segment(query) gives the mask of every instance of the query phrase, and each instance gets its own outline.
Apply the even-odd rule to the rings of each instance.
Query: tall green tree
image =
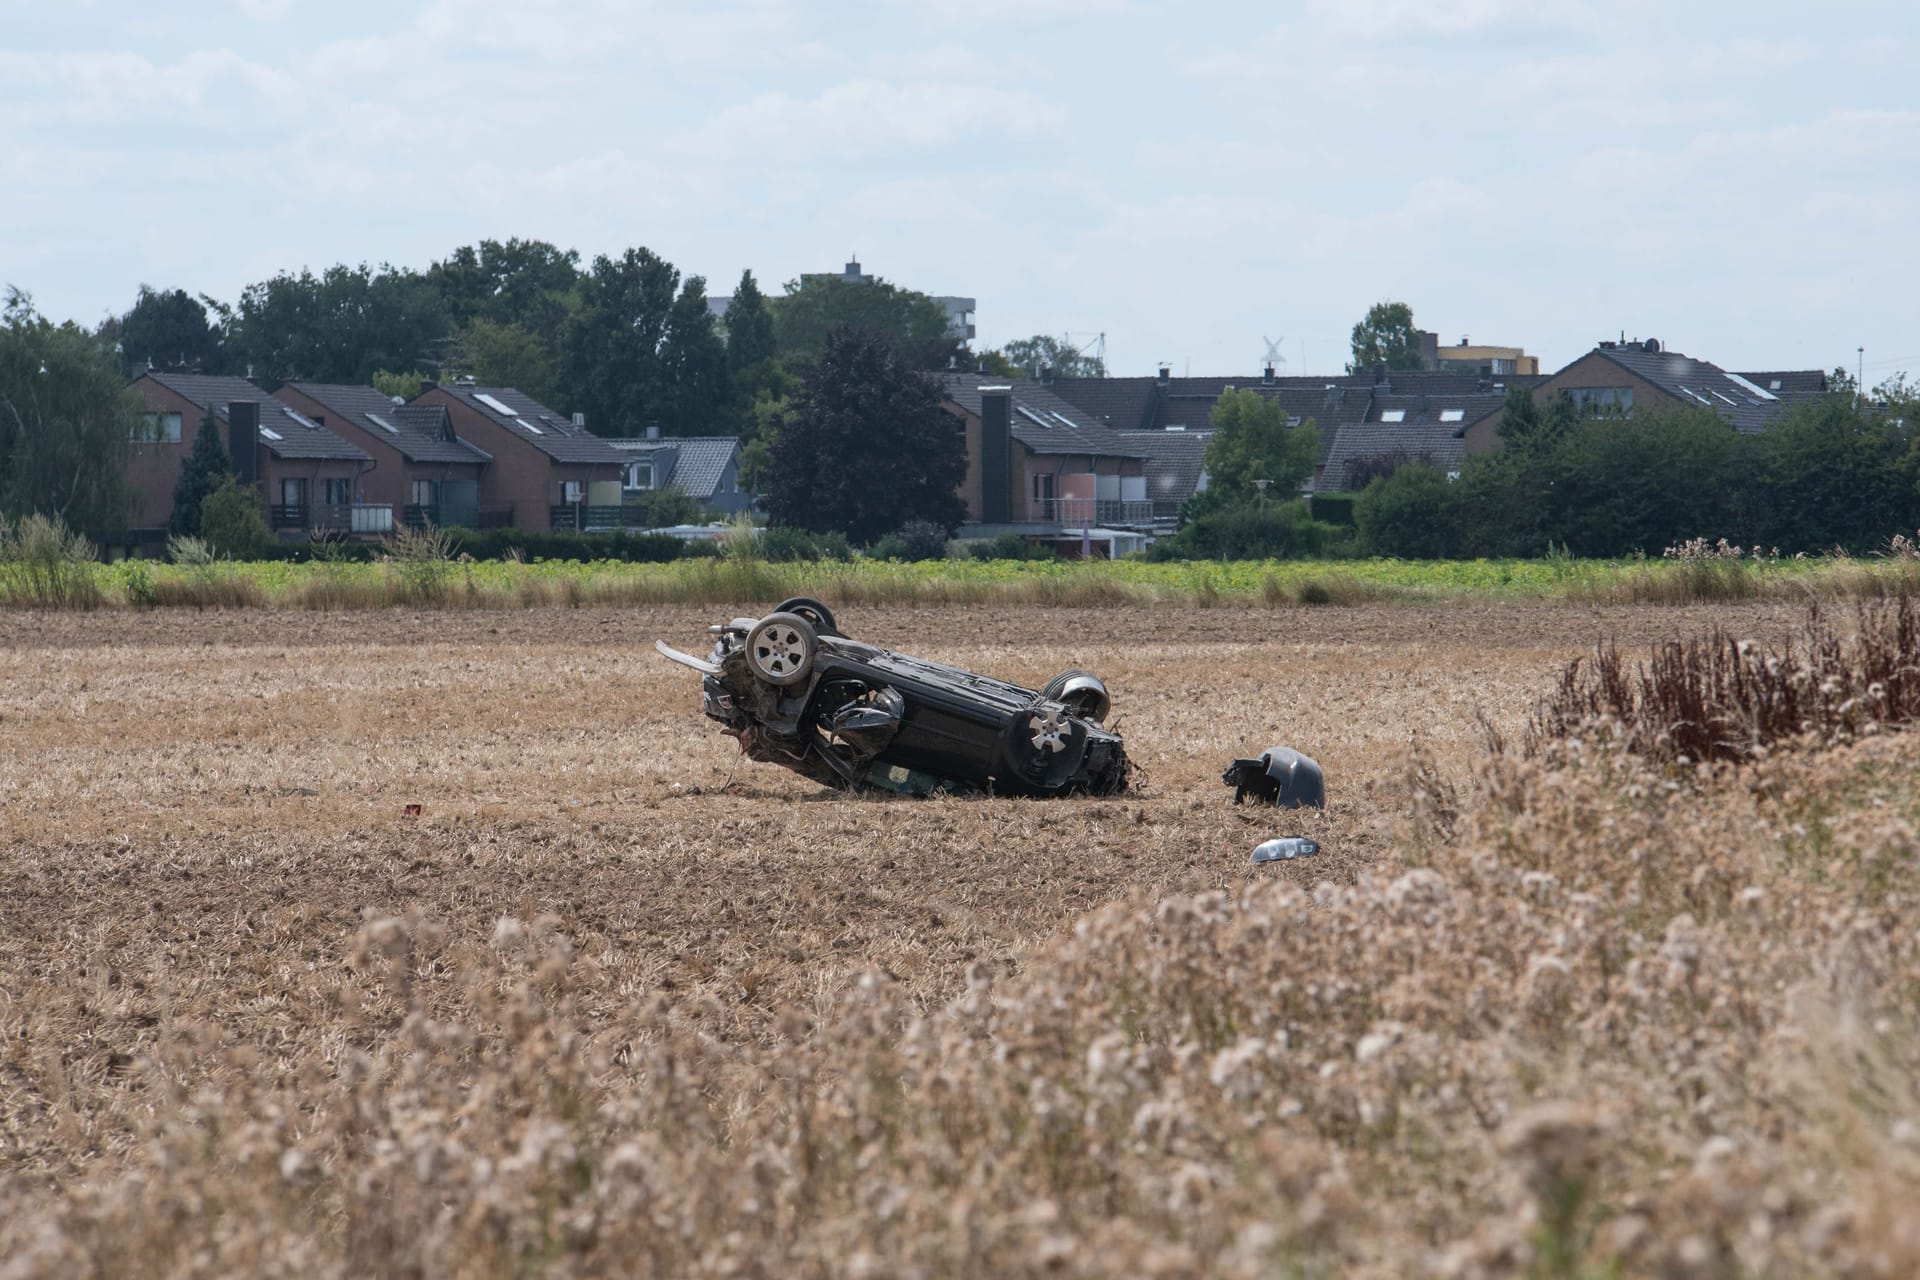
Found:
[[[1028,378],[1039,378],[1044,368],[1050,368],[1057,377],[1105,377],[1108,373],[1103,359],[1085,354],[1063,341],[1047,335],[1035,335],[1029,338],[1007,342],[998,353],[1015,369]]]
[[[773,316],[751,270],[743,271],[724,318],[729,366],[736,379],[754,373],[775,358],[777,352]]]
[[[883,280],[862,281],[826,276],[788,282],[784,295],[772,303],[778,349],[783,359],[795,367],[816,360],[824,349],[828,335],[838,327],[865,328],[887,340],[913,368],[940,369],[962,350],[963,342],[950,333],[946,311],[928,295],[900,288]]]
[[[1320,435],[1312,420],[1290,428],[1284,407],[1247,388],[1223,393],[1212,409],[1210,420],[1213,433],[1206,450],[1207,487],[1189,503],[1191,519],[1215,510],[1295,498],[1312,474],[1320,456]],[[1267,480],[1265,495],[1255,482]]]
[[[234,327],[231,368],[248,369],[268,386],[298,378],[366,384],[376,370],[431,370],[452,328],[438,290],[419,273],[384,265],[377,270],[363,265],[335,265],[317,277],[311,272],[284,273],[244,289]]]
[[[570,398],[562,387],[554,346],[524,325],[475,316],[460,329],[441,357],[441,380],[470,376],[481,386],[513,386],[538,401],[563,412],[571,412]]]
[[[1383,301],[1372,306],[1362,321],[1355,325],[1351,334],[1352,360],[1348,367],[1348,373],[1365,373],[1382,364],[1390,371],[1410,371],[1422,368],[1420,347],[1411,307],[1401,302]]]
[[[585,412],[591,430],[606,436],[639,436],[650,421],[663,421],[668,376],[664,355],[680,277],[671,265],[646,248],[629,248],[619,257],[597,256],[581,286],[581,304],[567,322],[561,353],[561,370],[575,411]]]
[[[714,324],[706,299],[706,281],[698,275],[687,278],[669,311],[660,352],[663,383],[658,416],[664,428],[681,435],[716,434],[723,425],[732,425],[730,411],[733,401],[729,353]]]
[[[121,350],[124,369],[131,375],[147,367],[190,370],[212,374],[224,373],[224,333],[210,314],[205,300],[191,296],[183,290],[158,291],[142,283],[132,308],[120,318],[116,334]]]
[[[943,408],[943,391],[877,332],[847,325],[827,334],[818,359],[806,370],[790,411],[780,416],[762,479],[763,500],[774,523],[820,532],[843,531],[855,543],[870,543],[914,520],[934,522],[952,533],[964,518],[966,509],[958,491],[967,469],[961,424]]]
[[[183,463],[174,491],[173,507],[168,526],[169,533],[175,535],[200,536],[203,532],[203,506],[207,499],[235,477],[229,452],[221,438],[218,421],[210,408],[204,415],[197,430],[192,448]]]
[[[503,241],[483,239],[477,245],[460,247],[427,269],[426,278],[442,299],[451,324],[458,329],[477,320],[518,327],[551,346],[559,342],[568,317],[577,305],[582,276],[578,252],[544,241],[513,238]]]
[[[123,528],[131,507],[124,473],[132,436],[139,424],[140,404],[105,351],[87,331],[71,323],[56,326],[36,312],[28,295],[10,287],[0,308],[0,514],[13,519],[33,513],[59,517],[74,528]]]

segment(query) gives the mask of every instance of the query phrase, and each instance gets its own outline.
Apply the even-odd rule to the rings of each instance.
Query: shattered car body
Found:
[[[704,660],[655,642],[663,656],[703,673],[704,713],[737,734],[749,758],[780,764],[827,786],[851,789],[874,788],[913,793],[981,791],[1013,796],[1106,795],[1125,790],[1129,767],[1120,738],[1103,724],[1109,709],[1108,694],[1098,678],[1077,669],[1063,672],[1039,691],[855,641],[841,633],[830,610],[817,601],[796,597],[760,619],[742,618],[709,628],[716,641]]]

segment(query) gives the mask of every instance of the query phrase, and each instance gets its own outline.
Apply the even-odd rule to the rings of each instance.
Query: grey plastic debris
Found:
[[[1254,865],[1295,859],[1315,855],[1320,850],[1316,841],[1303,837],[1288,837],[1270,840],[1258,845],[1253,852],[1251,860]]]
[[[1249,794],[1259,803],[1269,803],[1281,808],[1325,808],[1325,785],[1323,770],[1313,759],[1284,746],[1273,746],[1257,758],[1236,759],[1223,774],[1223,782],[1235,788],[1234,803],[1239,803]]]

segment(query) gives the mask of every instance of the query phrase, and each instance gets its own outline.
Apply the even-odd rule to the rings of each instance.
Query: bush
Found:
[[[853,550],[846,536],[840,532],[814,533],[793,526],[776,526],[765,529],[757,539],[754,550],[756,557],[769,562],[834,561],[850,561],[853,556]]]
[[[237,559],[254,559],[275,540],[262,512],[263,498],[256,486],[241,486],[235,477],[227,474],[201,500],[199,520],[200,535],[221,555]]]
[[[1352,527],[1355,522],[1354,510],[1357,493],[1343,492],[1339,493],[1315,494],[1309,500],[1309,513],[1314,519],[1337,526]]]
[[[932,521],[908,521],[900,530],[877,541],[869,550],[868,555],[877,559],[908,561],[928,561],[944,559],[947,553],[949,530]]]
[[[1459,543],[1460,500],[1451,482],[1439,471],[1426,464],[1408,464],[1373,482],[1357,496],[1353,506],[1354,522],[1361,547],[1371,554],[1412,559],[1439,559],[1457,554]]]
[[[1020,534],[1009,532],[994,537],[965,544],[967,554],[974,559],[984,561],[1033,561],[1054,560],[1059,558],[1057,548],[1049,544],[1031,542]]]
[[[10,526],[0,518],[0,603],[28,607],[93,609],[103,601],[92,572],[96,552],[86,538],[59,519],[33,514]]]
[[[1338,532],[1333,526],[1313,520],[1304,499],[1275,504],[1233,507],[1199,516],[1173,537],[1155,542],[1147,557],[1158,561],[1204,559],[1246,560],[1303,558],[1321,555],[1335,542]]]
[[[450,555],[466,555],[475,560],[536,559],[582,562],[608,560],[629,563],[664,563],[692,555],[713,554],[710,544],[692,543],[672,535],[629,531],[613,531],[597,533],[525,531],[514,529],[475,531],[457,528],[445,530]]]

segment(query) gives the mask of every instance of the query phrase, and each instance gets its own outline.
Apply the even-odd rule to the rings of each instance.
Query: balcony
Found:
[[[268,507],[268,520],[273,531],[309,531],[342,532],[357,535],[378,536],[391,533],[394,529],[393,508],[387,504],[273,504]]]
[[[1152,525],[1155,517],[1155,504],[1149,500],[1112,500],[1079,498],[1036,499],[1031,505],[1029,518],[1036,522],[1057,525],[1064,528],[1101,527],[1143,527]]]

